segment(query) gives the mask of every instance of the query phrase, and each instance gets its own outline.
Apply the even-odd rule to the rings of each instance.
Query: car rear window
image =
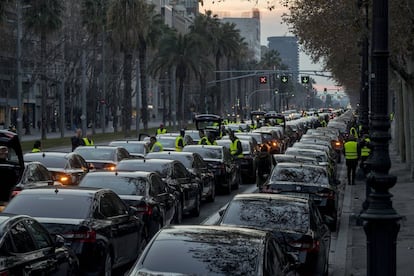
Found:
[[[127,150],[128,152],[133,153],[140,153],[144,154],[145,153],[145,149],[144,144],[135,143],[117,142],[112,142],[111,145],[114,146],[121,146]]]
[[[292,230],[304,233],[309,229],[309,213],[306,205],[293,202],[283,202],[267,200],[233,200],[229,205],[223,217],[222,224],[254,227],[264,229],[275,231],[276,230]]]
[[[117,175],[104,175],[106,176],[99,175],[87,174],[82,180],[79,186],[84,187],[106,188],[112,190],[116,193],[120,195],[146,195],[146,179],[141,177],[137,178],[133,177],[125,177]]]
[[[92,200],[91,196],[66,194],[52,192],[48,194],[20,194],[13,198],[13,200],[9,203],[4,211],[10,213],[19,214],[23,214],[35,217],[67,218],[81,219],[88,218],[92,204]]]
[[[188,148],[184,147],[183,151],[199,153],[204,159],[222,159],[223,157],[221,148],[210,148],[198,147],[194,147]]]
[[[162,163],[144,162],[120,162],[116,168],[120,171],[139,171],[154,172],[158,172],[163,179],[169,175],[170,168],[169,164]]]
[[[316,167],[318,166],[312,167],[308,167],[302,166],[298,167],[276,166],[273,171],[271,177],[272,182],[280,181],[299,182],[303,182],[311,184],[315,184],[328,185],[329,183],[329,179],[327,173],[327,171],[322,168]]]
[[[85,160],[114,160],[115,158],[115,149],[105,148],[85,147],[77,147],[76,152],[82,156]]]
[[[63,157],[48,156],[38,155],[31,155],[27,156],[28,155],[24,156],[24,161],[27,162],[37,161],[41,163],[46,167],[51,168],[65,168],[67,164],[67,159]]]

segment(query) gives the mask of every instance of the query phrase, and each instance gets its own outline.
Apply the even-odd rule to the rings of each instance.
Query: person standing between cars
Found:
[[[150,141],[148,145],[149,152],[161,152],[163,151],[163,147],[161,143],[157,141],[156,137],[155,136],[151,136],[150,139]]]
[[[157,129],[156,134],[156,135],[163,134],[167,133],[167,129],[163,127],[165,126],[162,124],[159,125],[161,126]]]
[[[34,153],[43,151],[41,149],[41,142],[40,140],[36,140],[34,143],[33,147],[31,152]]]
[[[181,152],[183,148],[186,144],[184,138],[185,134],[185,130],[181,128],[179,136],[176,138],[175,143],[175,148],[177,152]]]
[[[89,132],[84,139],[83,137],[83,142],[85,146],[94,146],[94,143],[92,139],[92,136]]]
[[[75,135],[71,137],[72,148],[72,152],[79,146],[83,146],[84,144],[82,137],[82,131],[79,127],[78,129],[76,129]]]
[[[237,159],[243,157],[243,153],[242,146],[240,141],[235,135],[233,131],[230,131],[229,136],[229,137],[231,141],[230,147],[230,151],[231,155]]]
[[[360,143],[361,154],[361,158],[360,167],[363,171],[365,175],[366,174],[368,173],[368,169],[366,164],[365,163],[369,156],[371,151],[371,141],[368,135],[369,134],[364,134],[362,139]]]
[[[209,132],[207,136],[208,136],[207,139],[207,144],[210,145],[217,145],[217,143],[215,139],[215,135],[211,132]]]
[[[204,130],[199,130],[199,135],[200,139],[198,143],[200,145],[208,145],[209,142],[208,139],[205,134]]]
[[[351,135],[348,140],[344,145],[344,153],[346,161],[347,171],[348,185],[355,185],[356,169],[357,168],[358,162],[360,155],[360,148],[358,142],[357,142],[355,137]]]
[[[350,136],[352,136],[356,139],[358,139],[358,132],[356,127],[352,126],[349,131]]]

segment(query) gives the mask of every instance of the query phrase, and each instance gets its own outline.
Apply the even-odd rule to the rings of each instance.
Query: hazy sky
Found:
[[[209,0],[204,0],[204,6],[200,6],[200,12],[204,12],[206,10],[212,10],[213,14],[217,14],[221,17],[247,17],[242,15],[245,13],[251,13],[253,8],[259,8],[261,15],[261,44],[268,46],[267,38],[271,36],[292,36],[286,24],[282,23],[281,17],[283,13],[287,13],[288,9],[279,4],[270,12],[266,7],[266,0],[258,0],[260,5],[256,5],[256,0],[249,1],[245,0],[221,0],[220,2]],[[307,56],[301,51],[299,59],[300,65],[299,63],[300,70],[321,70],[321,64],[313,64],[308,56]],[[311,76],[317,83],[315,86],[319,92],[325,87],[331,89],[335,87],[335,84],[327,78]],[[274,1],[278,3],[280,1]]]

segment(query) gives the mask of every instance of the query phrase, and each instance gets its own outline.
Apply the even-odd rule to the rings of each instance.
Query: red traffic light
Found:
[[[260,76],[259,79],[259,83],[262,84],[266,84],[267,82],[267,76]]]

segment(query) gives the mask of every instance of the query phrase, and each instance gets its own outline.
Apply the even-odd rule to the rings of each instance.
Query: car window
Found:
[[[118,161],[128,158],[129,158],[129,154],[126,149],[122,148],[119,148],[117,152],[117,157]]]
[[[47,248],[53,246],[53,243],[49,234],[39,223],[33,220],[26,220],[26,225],[33,237],[39,249],[40,248]]]
[[[127,208],[123,201],[114,193],[109,193],[108,196],[109,200],[110,199],[115,210],[116,216],[119,216],[126,215],[128,212]]]
[[[77,156],[72,155],[71,156],[68,161],[69,165],[71,169],[80,169],[82,168],[82,164],[79,162],[78,158],[75,157]]]
[[[186,178],[188,176],[188,172],[186,168],[180,163],[174,163],[174,174],[175,178]]]
[[[161,182],[162,181],[156,181],[154,177],[153,177],[151,182],[150,185],[149,194],[153,197],[155,197],[164,192]]]
[[[113,195],[109,193],[104,193],[100,198],[100,213],[105,217],[109,218],[114,217],[125,214],[125,209],[121,208],[120,204],[118,203],[116,199],[114,199]]]
[[[268,243],[268,247],[266,252],[265,263],[265,267],[266,271],[268,274],[266,275],[283,275],[283,270],[282,272],[281,266],[279,262],[279,257],[276,250],[277,250],[275,244],[274,244],[271,239]]]
[[[306,166],[295,167],[279,166],[277,165],[273,170],[271,177],[271,181],[280,181],[299,182],[303,182],[312,184],[329,185],[329,178],[326,170],[322,168],[316,167],[304,167]]]
[[[30,235],[23,222],[19,222],[14,225],[9,231],[12,244],[14,245],[11,252],[16,253],[24,253],[31,252],[37,250],[36,246]]]
[[[78,186],[85,187],[105,188],[113,190],[116,193],[120,195],[145,195],[146,179],[141,177],[129,177],[118,175],[107,175],[103,176],[94,174],[86,174]]]
[[[67,159],[62,156],[63,157],[58,156],[54,156],[46,155],[46,153],[44,157],[40,154],[27,154],[29,155],[24,155],[24,158],[25,162],[36,161],[42,163],[45,167],[50,168],[66,168],[67,163]]]

